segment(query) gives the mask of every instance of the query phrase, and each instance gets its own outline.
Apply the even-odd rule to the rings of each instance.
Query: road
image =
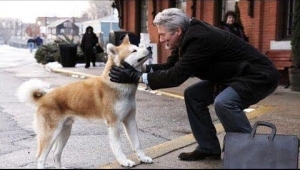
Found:
[[[35,135],[32,124],[34,112],[34,109],[18,101],[15,95],[18,86],[25,81],[31,78],[38,78],[50,83],[54,87],[78,81],[82,81],[82,79],[68,76],[47,71],[43,65],[36,63],[34,57],[34,53],[30,53],[28,49],[17,49],[5,46],[0,46],[0,73],[1,79],[0,86],[1,90],[0,105],[0,159],[1,161],[0,168],[36,168],[36,142]],[[137,117],[140,141],[143,149],[146,149],[191,133],[185,109],[184,102],[182,99],[156,95],[142,90],[137,91]],[[97,124],[80,119],[74,123],[71,135],[62,155],[62,163],[65,168],[79,168],[90,169],[115,161],[108,142],[107,129],[104,124]],[[122,130],[122,138],[124,153],[128,155],[132,154],[127,138]],[[47,159],[46,168],[54,168],[53,156],[52,151]]]

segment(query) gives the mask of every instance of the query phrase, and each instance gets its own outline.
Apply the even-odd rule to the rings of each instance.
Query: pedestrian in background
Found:
[[[33,38],[29,38],[27,42],[27,45],[30,51],[31,53],[35,47],[35,40]]]
[[[94,51],[94,47],[97,45],[99,45],[98,37],[96,35],[93,31],[93,27],[89,26],[86,29],[86,30],[81,41],[81,45],[80,46],[82,51],[83,51],[85,58],[85,68],[89,68],[90,66],[90,62],[92,62],[94,67],[96,66],[96,55]]]
[[[208,106],[213,104],[216,113],[226,132],[231,132],[250,133],[252,129],[251,125],[244,111],[247,107],[257,103],[269,95],[277,88],[279,81],[279,73],[277,69],[271,61],[257,49],[250,44],[238,37],[223,30],[213,26],[201,20],[190,18],[181,10],[177,8],[170,8],[158,13],[155,17],[153,23],[157,28],[160,42],[164,44],[166,49],[171,50],[171,54],[165,63],[147,65],[143,73],[136,70],[127,63],[123,61],[123,66],[113,66],[110,72],[111,81],[119,83],[147,83],[152,90],[175,87],[180,85],[191,77],[198,77],[200,81],[192,85],[184,91],[184,98],[189,121],[193,135],[198,145],[193,152],[180,152],[179,159],[186,161],[202,160],[208,158],[217,159],[221,159],[221,148],[215,127],[212,121]],[[218,83],[226,87],[215,96],[214,89]]]
[[[221,20],[220,28],[225,30],[236,35],[247,42],[249,38],[245,35],[244,31],[240,24],[236,22],[237,16],[236,12],[232,11],[228,11],[224,16],[224,20],[222,22]]]
[[[38,48],[43,45],[43,39],[39,36],[38,35],[35,39],[36,47]]]

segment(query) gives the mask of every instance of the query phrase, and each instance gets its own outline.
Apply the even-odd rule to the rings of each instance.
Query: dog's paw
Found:
[[[153,162],[152,158],[145,156],[141,157],[138,159],[143,163],[149,163],[147,164],[153,163]]]
[[[136,165],[136,163],[128,159],[127,160],[121,161],[120,164],[124,167],[132,167]]]

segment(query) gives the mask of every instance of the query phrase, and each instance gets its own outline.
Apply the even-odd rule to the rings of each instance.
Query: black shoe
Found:
[[[89,68],[91,66],[85,66],[85,68]]]
[[[221,159],[221,154],[219,153],[202,153],[196,150],[192,151],[194,152],[180,153],[181,154],[177,157],[181,160],[188,161],[193,161],[207,159],[212,159],[217,160]]]
[[[93,67],[96,67],[95,63],[93,63]]]
[[[285,88],[289,88],[290,84],[291,83],[287,83],[284,88],[287,89]]]

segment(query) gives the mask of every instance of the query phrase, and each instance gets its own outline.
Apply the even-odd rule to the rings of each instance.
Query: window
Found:
[[[147,6],[147,2],[146,0],[142,0],[141,3],[141,33],[147,33],[148,31],[148,24],[147,26],[148,21],[147,10],[148,10]]]
[[[63,26],[67,28],[68,27],[72,27],[72,26],[71,22],[66,21],[66,22],[63,23]]]
[[[295,2],[295,0],[286,0],[282,1],[279,1],[279,5],[278,6],[279,8],[277,16],[278,15],[279,23],[278,26],[279,26],[278,31],[277,40],[290,40],[292,35],[292,28],[294,20]]]
[[[71,29],[70,30],[70,34],[73,34],[74,32],[73,28]]]
[[[52,28],[54,29],[51,29],[50,33],[54,35],[56,34],[56,28]]]
[[[176,8],[178,8],[184,11],[185,13],[186,11],[186,0],[176,0]]]
[[[223,21],[225,13],[230,10],[235,10],[235,3],[239,1],[237,0],[216,0],[215,3],[215,10],[216,8],[214,16],[215,17],[214,20],[214,25],[218,26],[219,25],[221,21]]]
[[[236,0],[224,0],[226,1],[222,1],[222,17],[221,18],[223,19],[226,12],[230,10],[235,11],[235,4]]]

